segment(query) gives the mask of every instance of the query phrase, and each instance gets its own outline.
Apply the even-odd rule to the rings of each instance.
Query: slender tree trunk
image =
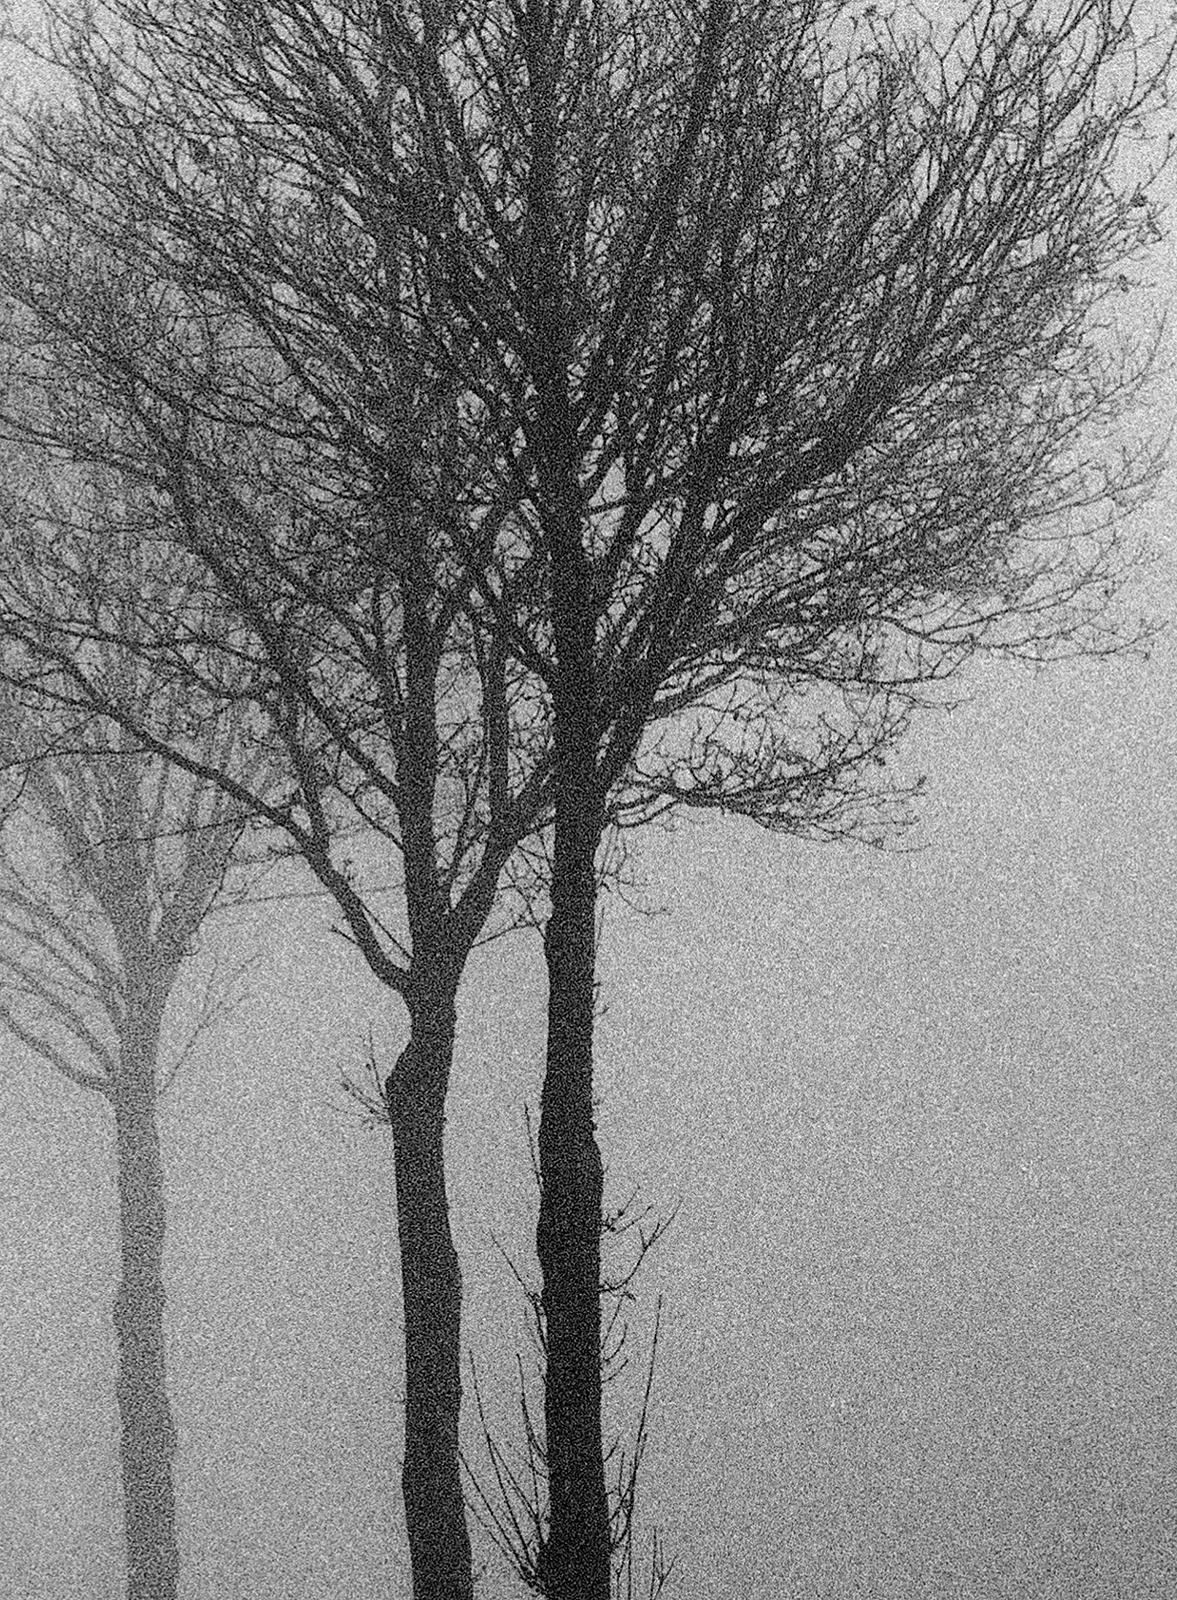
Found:
[[[551,916],[544,936],[549,985],[547,1052],[538,1137],[541,1193],[537,1238],[546,1332],[545,1417],[550,1523],[541,1576],[552,1600],[609,1600],[611,1584],[610,1526],[603,1456],[601,1397],[600,1251],[603,1168],[595,1134],[593,1098],[593,1046],[595,955],[595,859],[601,831],[597,799],[594,693],[594,626],[589,573],[572,515],[564,518],[564,539],[553,542],[553,584],[557,678],[554,709],[556,784]]]
[[[455,996],[452,990],[410,1000],[410,1041],[385,1087],[392,1122],[405,1332],[405,1451],[402,1481],[414,1600],[473,1600],[472,1555],[466,1519],[459,1458],[461,1299],[461,1278],[450,1226],[443,1153],[444,1110],[454,1046]]]
[[[156,1114],[155,1049],[140,1040],[123,1054],[118,1082],[113,1092],[119,1213],[120,1277],[114,1301],[121,1467],[124,1503],[128,1600],[176,1600],[179,1566],[173,1474],[176,1434],[165,1381],[163,1258],[165,1223],[162,1164]]]

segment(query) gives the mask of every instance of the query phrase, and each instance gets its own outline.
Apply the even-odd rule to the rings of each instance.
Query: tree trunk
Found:
[[[134,1051],[132,1060],[123,1059],[120,1080],[114,1090],[121,1275],[114,1302],[117,1372],[116,1384],[121,1426],[120,1451],[124,1504],[128,1600],[176,1600],[179,1567],[173,1475],[176,1435],[165,1379],[163,1256],[165,1224],[162,1166],[156,1112],[153,1050]]]
[[[555,546],[553,584],[557,679],[553,715],[556,788],[550,919],[544,937],[549,986],[547,1050],[538,1140],[541,1192],[537,1239],[546,1333],[545,1420],[550,1522],[540,1575],[551,1600],[609,1600],[611,1585],[610,1525],[603,1456],[601,1398],[600,1250],[603,1167],[596,1140],[593,1101],[593,1043],[595,959],[595,860],[601,829],[597,799],[594,693],[594,628],[588,569],[569,515],[565,540]]]
[[[454,1046],[455,1001],[453,992],[410,1001],[410,1040],[385,1088],[392,1122],[405,1333],[405,1449],[402,1483],[411,1566],[413,1600],[473,1600],[472,1555],[466,1519],[459,1457],[461,1298],[461,1278],[450,1226],[443,1157],[444,1110]]]

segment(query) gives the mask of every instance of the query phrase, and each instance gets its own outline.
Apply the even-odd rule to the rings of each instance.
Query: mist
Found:
[[[1177,951],[1172,646],[1148,661],[977,674],[970,705],[924,723],[908,750],[912,767],[933,773],[932,793],[903,853],[800,844],[719,820],[643,837],[637,907],[609,898],[603,930],[599,1079],[609,1201],[629,1195],[678,1216],[635,1280],[631,1371],[609,1394],[612,1419],[631,1430],[657,1295],[665,1297],[641,1527],[662,1529],[682,1594],[816,1599],[1167,1596],[1177,1577],[1171,1510],[1175,1473],[1174,956]],[[361,1075],[370,1027],[379,1059],[398,1049],[400,1024],[314,897],[214,916],[185,985],[194,993],[204,963],[255,954],[237,1015],[205,1040],[162,1104],[167,1182],[169,1377],[177,1409],[183,1593],[227,1600],[364,1600],[408,1591],[397,1496],[399,1327],[390,1138],[365,1126],[338,1078]],[[0,1519],[7,1594],[96,1600],[118,1590],[122,1568],[110,1308],[114,1279],[113,1150],[101,1106],[11,1049],[0,1078],[5,1370]],[[466,981],[449,1124],[451,1192],[465,1284],[466,1334],[495,1429],[519,1444],[514,1352],[527,1352],[525,1302],[495,1244],[530,1271],[534,1204],[522,1107],[538,1104],[544,975],[537,937],[520,935],[482,951]],[[498,1557],[482,1537],[486,1595],[516,1592]],[[468,1450],[486,1468],[469,1403]]]

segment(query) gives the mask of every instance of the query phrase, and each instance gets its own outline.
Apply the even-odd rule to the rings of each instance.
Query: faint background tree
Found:
[[[19,706],[8,694],[0,707],[0,758],[9,790],[0,835],[0,1022],[36,1059],[73,1084],[103,1098],[113,1118],[119,1269],[113,1312],[128,1600],[177,1600],[180,1567],[173,1471],[177,1439],[166,1376],[164,1249],[166,1197],[158,1121],[160,1100],[195,1046],[232,1008],[236,976],[213,970],[188,1038],[178,1049],[166,1045],[168,1004],[203,924],[220,897],[241,898],[257,873],[234,865],[247,817],[224,793],[146,752],[119,725]],[[133,710],[149,699],[194,750],[245,776],[259,764],[240,724],[194,729],[172,685],[154,680],[142,661],[112,641],[88,647],[92,669],[114,701]],[[103,585],[123,585],[142,602],[170,611],[185,603],[182,573],[149,568],[128,546],[125,504],[97,476],[69,498],[75,516],[91,518],[103,528]],[[83,561],[73,572],[81,602],[97,575]]]

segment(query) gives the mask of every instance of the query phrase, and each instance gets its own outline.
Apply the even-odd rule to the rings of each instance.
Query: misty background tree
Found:
[[[178,539],[252,636],[233,688],[264,708],[288,760],[290,799],[268,810],[331,890],[372,968],[420,1014],[421,1050],[402,1063],[405,1118],[423,1132],[396,1153],[402,1258],[420,1260],[418,1328],[445,1351],[428,1404],[407,1404],[405,1493],[416,1584],[443,1545],[465,1571],[456,1463],[458,1286],[445,1209],[440,1135],[453,1003],[433,1004],[491,915],[495,884],[510,871],[525,901],[551,869],[549,1046],[541,1115],[539,1251],[548,1337],[545,1425],[550,1505],[536,1578],[558,1596],[607,1593],[609,1535],[600,1422],[600,1164],[592,1108],[593,897],[602,831],[685,804],[737,810],[779,831],[832,836],[884,832],[896,795],[881,764],[908,721],[978,649],[1042,657],[1120,647],[1114,592],[1133,560],[1118,521],[1150,489],[1159,462],[1148,444],[1119,453],[1113,426],[1147,373],[1149,351],[1124,351],[1109,314],[1156,230],[1149,160],[1122,165],[1143,114],[1164,102],[1167,49],[1108,4],[975,6],[953,27],[866,8],[737,0],[671,10],[645,3],[433,8],[117,5],[58,37],[81,110],[34,118],[10,145],[1,281],[11,308],[6,427],[33,445],[128,471],[161,497]],[[405,963],[337,856],[337,805],[404,850],[411,958]],[[55,692],[93,704],[93,688],[59,644],[61,618],[32,613],[12,586],[7,627],[32,662],[57,661]],[[229,689],[208,684],[169,639],[176,670],[201,683],[210,709]],[[428,1168],[417,1224],[400,1187]],[[28,392],[56,396],[49,419],[28,416]],[[540,858],[518,853],[553,810]]]
[[[199,930],[220,896],[247,818],[222,790],[144,752],[123,728],[99,720],[22,708],[7,695],[0,707],[0,748],[8,786],[0,846],[0,1023],[37,1059],[72,1084],[103,1097],[113,1115],[119,1270],[113,1313],[128,1600],[176,1600],[180,1571],[173,1469],[177,1439],[166,1379],[164,1242],[167,1210],[159,1126],[161,1098],[197,1043],[223,1017],[233,1000],[231,976],[213,971],[189,1037],[178,1047],[168,1039],[167,1009]],[[87,647],[91,669],[112,700],[135,714],[146,702],[202,755],[246,776],[257,762],[239,728],[226,721],[202,730],[191,727],[173,685],[155,682],[141,660],[111,641]],[[58,493],[58,504],[102,530],[102,587],[126,586],[140,602],[169,611],[183,602],[182,573],[147,569],[130,547],[128,509],[99,479]],[[94,593],[99,574],[84,558],[70,572],[75,600]],[[244,893],[250,876],[235,870],[234,896]],[[6,526],[9,498],[1,495],[0,527]]]

